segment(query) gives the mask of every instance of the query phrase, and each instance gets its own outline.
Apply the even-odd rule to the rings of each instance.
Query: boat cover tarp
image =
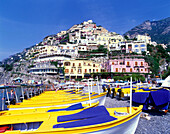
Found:
[[[87,109],[86,109],[80,112],[73,114],[69,115],[59,116],[57,117],[57,121],[60,122],[74,120],[78,120],[88,118],[90,118],[103,115],[109,115],[109,113],[105,107],[103,106],[96,106],[98,107],[94,107]]]
[[[164,89],[155,91],[147,92],[139,92],[133,93],[132,97],[133,105],[136,106],[141,105],[142,103],[143,107],[143,110],[148,110],[149,105],[154,106],[156,110],[157,109],[163,109],[167,110],[170,102],[170,92],[168,90]],[[148,95],[149,93],[149,97]]]
[[[92,125],[104,123],[112,121],[118,119],[111,116],[107,115],[102,114],[104,115],[102,115],[96,116],[92,118],[89,118],[81,120],[70,122],[58,124],[54,125],[53,128],[66,128],[79,127],[83,126]]]
[[[72,105],[67,108],[59,109],[53,109],[46,111],[49,112],[54,112],[59,111],[63,111],[76,110],[84,108],[82,105],[82,103],[80,103]]]
[[[137,92],[132,94],[133,102],[137,103],[144,104],[149,97],[149,92]]]
[[[151,91],[150,94],[153,100],[155,105],[158,106],[168,103],[170,98],[169,97],[169,91],[167,90],[158,90],[156,91]]]

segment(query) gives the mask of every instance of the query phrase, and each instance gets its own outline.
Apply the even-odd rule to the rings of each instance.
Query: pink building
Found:
[[[108,63],[107,61],[106,66],[107,72],[119,72],[119,73],[125,72],[132,73],[130,72],[135,73],[149,73],[150,69],[149,71],[149,67],[147,61],[146,63],[144,59],[139,59],[125,58],[123,59],[118,59],[108,60]]]

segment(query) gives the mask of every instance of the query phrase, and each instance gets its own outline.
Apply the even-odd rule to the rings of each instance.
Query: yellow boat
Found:
[[[79,103],[69,106],[55,107],[43,108],[27,109],[17,110],[13,110],[1,111],[0,114],[0,118],[6,116],[22,115],[31,114],[35,114],[44,113],[50,111],[65,111],[85,109],[93,107],[98,106],[99,102],[95,102],[97,103],[92,103],[91,105],[89,104],[85,104]]]
[[[57,102],[66,101],[66,100],[68,101],[74,99],[80,99],[90,96],[87,94],[81,94],[77,95],[67,94],[63,95],[57,94],[53,94],[49,95],[45,94],[45,95],[36,96],[31,98],[27,100],[23,100],[23,102],[19,104],[22,105],[30,104],[35,103],[33,104],[37,103],[41,103],[39,102],[43,103],[44,101],[44,103],[51,102],[55,102],[53,101]],[[96,95],[98,94],[93,92],[91,95]]]
[[[92,94],[89,101],[89,97],[87,96],[80,98],[69,99],[63,100],[59,101],[61,100],[48,101],[47,102],[43,101],[43,102],[38,101],[38,98],[36,104],[35,102],[27,103],[18,103],[15,105],[10,105],[8,106],[9,110],[25,109],[30,109],[42,107],[43,108],[55,106],[55,107],[66,106],[67,106],[81,102],[82,104],[86,104],[90,102],[93,103],[98,102],[99,100],[99,105],[104,105],[106,97],[106,93],[103,93],[99,94],[94,94],[94,95]]]
[[[142,106],[138,107],[133,107],[132,106],[131,111],[129,107],[114,108],[107,108],[107,109],[103,106],[96,106],[98,107],[89,108],[79,112],[75,111],[63,112],[52,112],[37,114],[39,115],[30,114],[26,115],[22,119],[20,115],[4,117],[0,118],[0,132],[2,132],[6,134],[56,134],[77,133],[104,134],[111,134],[115,133],[115,134],[119,133],[124,134],[131,134],[135,133],[138,123],[142,109]]]
[[[117,93],[117,97],[120,99],[126,99],[130,97],[130,86],[124,86],[126,87],[122,87],[116,90],[118,91],[115,93]],[[135,90],[139,88],[136,86],[132,86],[132,90]]]

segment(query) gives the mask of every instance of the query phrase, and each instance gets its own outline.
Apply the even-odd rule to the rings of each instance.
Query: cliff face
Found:
[[[145,34],[149,34],[151,36],[152,40],[152,41],[156,41],[158,43],[170,44],[170,17],[167,18],[162,20],[156,21],[150,21],[148,20],[137,26],[133,28],[124,34],[125,35],[127,35],[131,37],[132,38],[133,38],[138,34],[144,35]]]

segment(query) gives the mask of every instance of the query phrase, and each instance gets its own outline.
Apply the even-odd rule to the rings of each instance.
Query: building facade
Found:
[[[64,61],[65,73],[65,78],[68,79],[79,79],[84,78],[85,74],[94,73],[101,72],[101,65],[98,63],[92,61],[84,60],[66,60],[68,61]]]
[[[125,72],[130,73],[149,73],[150,69],[149,71],[149,66],[147,62],[146,63],[144,59],[140,59],[134,58],[136,59],[130,58],[123,58],[125,59],[120,59],[108,60],[108,62],[106,62],[106,64],[107,72],[120,73],[127,73]]]

